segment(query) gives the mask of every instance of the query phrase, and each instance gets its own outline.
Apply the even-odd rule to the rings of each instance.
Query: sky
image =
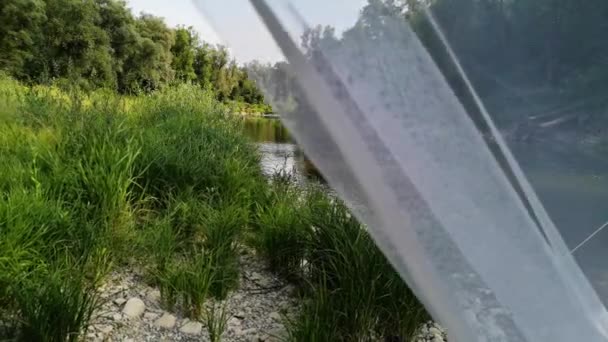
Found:
[[[255,59],[264,62],[273,62],[283,59],[281,53],[250,5],[248,0],[127,0],[127,4],[135,14],[143,12],[158,16],[163,17],[168,25],[174,27],[178,25],[193,26],[204,41],[226,45],[238,62],[244,63]],[[311,27],[318,24],[331,25],[339,32],[352,26],[356,20],[360,10],[367,1],[363,0],[290,0]],[[277,3],[286,0],[270,0],[269,2]],[[292,21],[284,24],[296,24]]]

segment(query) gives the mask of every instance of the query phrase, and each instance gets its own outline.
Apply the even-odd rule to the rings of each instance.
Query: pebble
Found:
[[[159,290],[155,289],[153,290],[148,292],[146,296],[146,299],[151,302],[157,304],[155,303],[159,303],[161,298],[161,294]]]
[[[277,312],[276,311],[271,313],[270,312],[269,316],[272,320],[279,321],[282,319],[281,315]]]
[[[154,325],[157,327],[165,329],[173,329],[176,323],[176,317],[170,314],[166,313],[161,317],[155,321]]]
[[[144,315],[144,319],[148,320],[152,320],[156,319],[159,315],[159,314],[152,312],[145,312]]]
[[[180,329],[180,332],[190,335],[198,335],[201,333],[202,329],[202,324],[198,322],[190,321],[182,326]]]
[[[240,326],[241,324],[241,320],[235,317],[231,317],[228,321],[228,326]]]
[[[144,312],[145,310],[145,305],[143,301],[140,299],[135,297],[130,299],[126,302],[126,303],[124,308],[123,308],[122,312],[129,317],[133,318],[137,318],[141,316]]]
[[[428,322],[423,325],[417,335],[415,339],[416,342],[447,342],[447,335],[440,326],[433,322]]]
[[[428,329],[429,333],[433,335],[440,335],[443,333],[440,330],[433,326]]]
[[[105,335],[110,334],[108,333],[112,332],[113,328],[111,325],[101,325],[96,328],[102,333]]]
[[[126,299],[121,297],[122,298],[118,298],[113,301],[117,306],[121,306],[126,303],[127,300]]]
[[[125,271],[112,273],[102,291],[108,301],[93,316],[102,318],[94,324],[101,324],[102,328],[91,326],[84,338],[85,342],[148,342],[157,341],[162,342],[208,340],[203,324],[182,317],[183,312],[178,307],[176,311],[166,312],[160,308],[160,292],[145,283],[139,272]],[[283,341],[287,333],[281,322],[284,315],[291,316],[297,312],[296,290],[292,285],[259,293],[260,284],[282,284],[279,280],[268,272],[267,265],[263,260],[249,256],[241,259],[243,272],[240,281],[240,287],[232,293],[221,305],[226,305],[227,312],[226,333],[221,340],[225,342],[260,342]],[[446,342],[447,338],[441,327],[432,322],[424,324],[414,342]],[[128,317],[142,317],[146,320],[124,319]],[[130,316],[126,311],[136,309]]]

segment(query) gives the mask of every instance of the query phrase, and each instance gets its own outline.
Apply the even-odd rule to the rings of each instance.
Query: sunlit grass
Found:
[[[212,95],[195,87],[185,86],[137,98],[119,96],[102,90],[90,93],[73,92],[42,86],[27,88],[7,78],[0,77],[0,210],[0,304],[1,338],[14,338],[25,341],[76,341],[85,329],[97,302],[99,280],[105,275],[111,264],[124,265],[141,259],[143,264],[152,256],[154,266],[148,270],[162,291],[163,298],[168,306],[178,304],[189,317],[201,318],[203,303],[210,294],[222,298],[238,284],[237,241],[248,220],[252,191],[263,182],[255,150],[240,132],[238,125]],[[135,246],[141,247],[141,253],[131,253]]]
[[[140,97],[123,97],[102,90],[90,93],[72,92],[41,86],[28,88],[0,75],[0,338],[24,341],[79,341],[98,303],[100,282],[112,267],[143,266],[151,284],[159,288],[165,309],[178,310],[195,320],[207,318],[212,339],[218,341],[225,326],[225,309],[206,312],[204,303],[211,297],[224,301],[239,284],[239,253],[246,242],[266,258],[272,271],[299,287],[302,298],[302,311],[287,324],[293,340],[348,341],[368,340],[372,337],[409,337],[428,315],[373,242],[366,231],[341,202],[320,189],[298,185],[287,173],[265,180],[260,169],[258,152],[241,131],[243,125],[210,93],[188,84]]]

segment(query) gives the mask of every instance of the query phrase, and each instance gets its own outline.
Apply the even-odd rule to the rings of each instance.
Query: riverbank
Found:
[[[175,312],[166,311],[163,307],[159,290],[146,284],[144,271],[131,269],[111,273],[101,290],[103,303],[93,315],[91,324],[87,331],[86,340],[92,342],[113,341],[211,341],[207,320],[193,321]],[[241,271],[239,285],[224,301],[210,300],[204,305],[208,311],[215,305],[225,310],[226,326],[222,334],[222,341],[246,342],[251,341],[281,341],[288,335],[282,320],[288,315],[293,318],[297,313],[298,304],[295,287],[273,275],[267,268],[263,259],[255,255],[255,252],[243,250],[239,258]],[[129,303],[141,303],[135,311]]]
[[[208,331],[210,341],[230,340],[233,298],[242,293],[238,306],[259,310],[261,321],[244,322],[241,330],[254,329],[257,335],[269,334],[280,323],[290,341],[361,340],[413,336],[430,317],[382,254],[361,225],[349,213],[345,206],[313,183],[301,186],[286,172],[265,177],[256,145],[242,133],[242,120],[231,115],[228,108],[215,100],[215,95],[186,84],[144,96],[125,98],[109,92],[64,92],[55,88],[25,87],[9,79],[0,79],[0,332],[0,339],[23,341],[67,341],[116,335],[120,339],[155,339],[149,324],[173,325],[171,338],[181,338],[183,330]],[[280,305],[274,279],[296,291],[285,301],[295,303],[295,315],[277,317],[274,304]],[[254,296],[245,296],[254,273],[272,275],[258,277],[271,288],[256,302]],[[255,262],[243,262],[242,250],[252,250],[256,256]],[[112,312],[101,323],[97,321],[104,310]],[[137,317],[125,321],[126,310]],[[150,292],[157,301],[148,300]]]
[[[123,270],[110,274],[101,290],[102,304],[92,317],[91,323],[85,334],[85,341],[92,342],[115,341],[129,342],[144,341],[211,341],[206,320],[197,322],[175,313],[164,310],[158,289],[148,286],[145,281],[145,273],[141,270]],[[279,278],[269,270],[263,259],[252,251],[241,254],[241,273],[240,286],[225,300],[206,304],[208,310],[213,304],[225,309],[226,325],[221,337],[223,342],[271,342],[290,341],[285,319],[296,319],[301,303],[295,286]],[[447,342],[446,332],[436,324],[429,322],[421,325],[413,342]],[[140,301],[144,303],[135,312],[128,303],[135,303]]]

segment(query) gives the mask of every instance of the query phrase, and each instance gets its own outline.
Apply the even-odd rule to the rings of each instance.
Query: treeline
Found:
[[[296,109],[301,95],[295,76],[290,72],[288,63],[283,61],[277,62],[273,64],[265,64],[255,61],[244,66],[248,74],[264,92],[268,101],[272,104],[276,112],[284,113],[291,112]]]
[[[146,14],[135,16],[123,0],[0,0],[0,69],[17,79],[30,83],[67,82],[82,89],[111,88],[127,95],[153,91],[175,83],[190,82],[215,90],[219,100],[243,102],[253,104],[264,104],[264,97],[242,68],[238,66],[225,49],[204,43],[190,27],[169,28],[161,18]]]
[[[358,48],[362,39],[370,39],[387,24],[382,18],[390,16],[408,21],[464,102],[466,89],[423,11],[426,6],[430,9],[477,91],[499,125],[523,127],[527,130],[534,129],[544,122],[563,122],[562,126],[588,129],[607,119],[605,113],[608,105],[608,41],[604,38],[608,28],[608,2],[604,0],[453,0],[369,0],[354,26],[338,35],[332,27],[315,27],[302,36],[302,48],[314,63],[320,52],[329,53]],[[291,107],[297,107],[298,92],[293,77],[288,76],[286,63],[279,63],[273,66],[256,64],[247,66],[261,87],[281,103],[289,103]]]

